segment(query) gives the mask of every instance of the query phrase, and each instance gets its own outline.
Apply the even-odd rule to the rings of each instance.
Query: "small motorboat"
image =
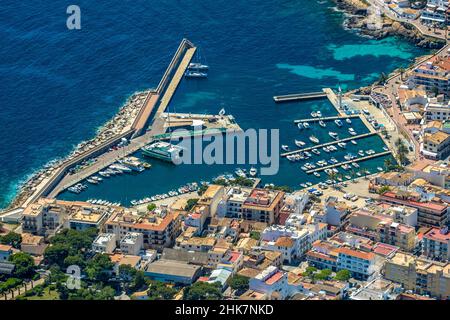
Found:
[[[347,124],[351,124],[352,122],[350,118],[348,118],[345,120]]]
[[[322,127],[326,127],[326,125],[324,121],[320,120],[319,123],[320,126]]]
[[[339,127],[343,127],[341,126],[343,125],[341,120],[340,119],[336,119],[335,121],[334,119],[335,124]]]
[[[303,122],[303,127],[306,129],[308,129],[310,126],[308,122]]]
[[[287,151],[289,151],[290,150],[288,145],[283,145],[281,146],[282,150]]]
[[[312,173],[315,175],[313,176],[320,177],[320,174],[317,172]]]
[[[339,138],[337,133],[335,132],[329,132],[330,137],[331,137],[336,140],[340,139]]]
[[[305,145],[305,142],[299,140],[295,140],[295,144],[299,147],[301,147]]]
[[[252,167],[249,172],[250,176],[254,177],[254,175],[255,177],[257,173],[257,169],[253,167]]]
[[[357,145],[357,142],[354,140],[349,141],[354,145]]]
[[[303,129],[304,127],[302,123],[303,122],[299,122],[297,125],[297,126],[299,129]]]
[[[318,143],[320,142],[318,138],[313,135],[309,137],[309,140],[314,143],[316,144],[320,144]]]

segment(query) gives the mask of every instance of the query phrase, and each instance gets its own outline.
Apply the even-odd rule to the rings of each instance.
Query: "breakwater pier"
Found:
[[[281,95],[273,96],[273,100],[277,103],[288,102],[307,100],[322,99],[327,97],[327,95],[325,92],[321,91],[321,92],[300,93],[295,94]]]

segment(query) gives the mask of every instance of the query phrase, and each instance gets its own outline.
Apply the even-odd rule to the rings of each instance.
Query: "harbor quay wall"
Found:
[[[106,150],[120,142],[124,138],[130,138],[133,133],[134,132],[130,130],[118,136],[111,138],[100,145],[86,152],[71,160],[64,164],[50,180],[42,188],[39,192],[33,195],[30,202],[34,202],[39,198],[43,196],[47,196],[61,181],[71,168],[72,168],[79,164],[83,161],[99,155],[105,152]]]

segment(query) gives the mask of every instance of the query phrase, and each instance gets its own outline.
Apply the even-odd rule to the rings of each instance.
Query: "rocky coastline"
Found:
[[[339,10],[345,12],[346,16],[343,26],[351,30],[356,30],[360,35],[370,37],[376,39],[382,39],[389,36],[399,36],[409,41],[422,48],[436,49],[441,47],[446,43],[442,40],[424,36],[413,26],[409,24],[392,20],[384,16],[382,17],[378,17],[377,26],[376,26],[370,13],[369,6],[364,0],[333,0]]]

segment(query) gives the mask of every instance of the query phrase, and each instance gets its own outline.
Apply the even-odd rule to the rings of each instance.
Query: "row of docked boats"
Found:
[[[306,129],[310,128],[310,125],[308,121],[301,121],[297,123],[297,127],[300,129]],[[322,116],[319,110],[316,112],[312,112],[311,115],[314,118],[319,118],[323,117]],[[341,119],[335,119],[334,122],[338,127],[342,127],[343,125],[343,123]],[[325,121],[322,119],[320,119],[318,122],[320,126],[324,128],[327,126]],[[352,122],[350,118],[346,118],[345,121],[347,124],[351,124]]]
[[[196,191],[199,189],[199,185],[197,182],[193,182],[185,185],[175,190],[172,190],[166,193],[154,195],[152,196],[137,200],[131,200],[130,202],[133,206],[145,204],[154,201],[162,200],[170,197],[174,197],[183,194]],[[202,182],[201,184],[207,184],[206,182]]]
[[[86,202],[93,204],[109,206],[121,206],[121,203],[119,202],[111,202],[106,200],[98,199],[88,199]]]
[[[150,168],[151,166],[149,163],[142,161],[135,157],[130,156],[119,160],[117,162],[110,165],[106,168],[98,172],[97,175],[93,175],[85,179],[86,182],[93,185],[97,185],[101,183],[104,178],[108,178],[112,176],[119,175],[124,173],[141,172],[145,170],[146,168]],[[78,194],[88,188],[88,185],[83,183],[79,183],[75,185],[68,188],[68,191],[74,193]]]
[[[87,185],[82,183],[79,183],[75,185],[68,188],[68,192],[69,191],[73,193],[79,194],[80,193],[88,187]]]
[[[237,168],[235,171],[235,175],[242,178],[247,178],[248,176],[253,177],[255,177],[257,174],[257,170],[255,167],[251,167],[251,168],[247,173],[247,170],[245,169]]]

